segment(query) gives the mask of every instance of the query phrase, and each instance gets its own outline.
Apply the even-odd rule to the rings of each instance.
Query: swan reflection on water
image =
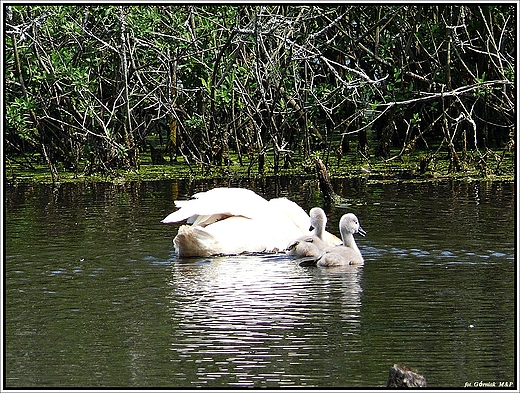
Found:
[[[211,359],[198,372],[197,376],[191,375],[188,379],[199,379],[211,372],[223,372],[235,375],[242,368],[253,368],[263,372],[278,373],[278,378],[297,365],[307,364],[311,367],[320,361],[320,353],[330,350],[330,335],[340,327],[342,336],[351,336],[359,333],[359,324],[362,266],[335,267],[327,269],[300,267],[297,260],[281,254],[208,258],[172,259],[170,309],[172,321],[175,327],[171,345],[174,361],[187,362],[203,358]],[[183,374],[191,372],[184,369]]]

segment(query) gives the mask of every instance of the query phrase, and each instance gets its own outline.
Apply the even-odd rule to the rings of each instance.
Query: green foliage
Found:
[[[359,147],[350,153],[368,160],[371,150],[365,143],[395,148],[400,156],[411,153],[417,146],[468,149],[478,155],[490,148],[509,150],[514,139],[515,65],[516,14],[514,5],[338,5],[334,6],[302,5],[225,6],[219,5],[31,5],[6,6],[5,51],[6,153],[11,159],[35,155],[43,158],[45,148],[52,164],[89,172],[138,167],[149,135],[160,135],[164,151],[208,168],[231,162],[225,155],[237,154],[239,163],[263,162],[265,153],[272,153],[274,170],[279,171],[283,160],[299,152],[306,158],[316,152],[325,158],[334,153],[344,134],[358,136]],[[177,122],[175,145],[167,144],[172,118]],[[393,134],[383,125],[392,124]],[[432,155],[440,154],[440,150],[425,152]],[[363,140],[373,134],[377,140]]]

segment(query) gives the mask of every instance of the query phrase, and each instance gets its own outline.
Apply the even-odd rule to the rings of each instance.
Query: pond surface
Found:
[[[5,387],[281,387],[385,387],[389,369],[395,363],[414,368],[426,377],[429,386],[462,388],[468,383],[515,382],[515,184],[508,182],[460,182],[371,184],[361,179],[336,180],[335,189],[348,200],[348,207],[328,207],[329,231],[338,234],[337,223],[344,212],[355,212],[368,236],[356,238],[366,265],[341,269],[300,267],[297,261],[282,254],[209,258],[178,259],[173,250],[172,239],[178,227],[160,224],[160,220],[174,210],[173,201],[216,186],[249,187],[265,197],[287,196],[307,209],[320,203],[315,182],[291,178],[245,182],[207,182],[167,181],[124,184],[65,184],[55,191],[49,186],[5,186]]]

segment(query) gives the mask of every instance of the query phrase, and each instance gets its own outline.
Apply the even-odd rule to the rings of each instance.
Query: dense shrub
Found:
[[[138,166],[149,135],[157,135],[172,159],[179,153],[187,164],[195,162],[207,166],[221,165],[228,159],[230,151],[261,163],[266,153],[273,154],[275,172],[283,159],[290,159],[295,152],[307,157],[316,149],[341,154],[347,138],[357,142],[356,153],[363,157],[373,155],[390,160],[420,147],[430,153],[448,152],[452,170],[460,169],[466,153],[482,157],[490,149],[512,148],[516,123],[515,98],[516,5],[393,5],[290,6],[200,6],[18,5],[5,7],[4,53],[5,59],[5,151],[8,159],[30,164],[33,160],[46,161],[53,172],[58,164],[71,170],[87,172]]]

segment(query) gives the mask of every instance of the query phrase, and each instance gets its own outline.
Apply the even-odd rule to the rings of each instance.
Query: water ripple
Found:
[[[371,246],[361,246],[360,249],[364,256],[365,260],[369,261],[384,257],[387,255],[392,255],[398,258],[408,258],[417,259],[415,258],[425,259],[420,263],[427,263],[427,260],[434,261],[439,261],[446,262],[450,260],[456,260],[456,263],[466,264],[471,264],[482,263],[486,264],[493,263],[499,263],[505,260],[514,260],[515,256],[513,249],[510,253],[493,250],[470,251],[465,249],[459,250],[450,250],[433,248],[428,250],[415,248],[402,248],[394,247],[386,248]]]
[[[312,364],[323,361],[330,348],[327,336],[336,332],[338,322],[351,334],[359,327],[360,297],[361,291],[359,271],[328,274],[324,272],[317,281],[318,270],[301,268],[296,261],[284,256],[260,257],[246,257],[216,258],[209,264],[201,265],[180,261],[172,262],[172,272],[170,305],[172,312],[172,321],[175,325],[171,348],[176,357],[197,365],[196,379],[201,385],[214,378],[235,379],[226,381],[229,386],[253,386],[257,384],[282,383],[306,385],[305,376]],[[289,378],[286,368],[302,367],[305,372]]]

